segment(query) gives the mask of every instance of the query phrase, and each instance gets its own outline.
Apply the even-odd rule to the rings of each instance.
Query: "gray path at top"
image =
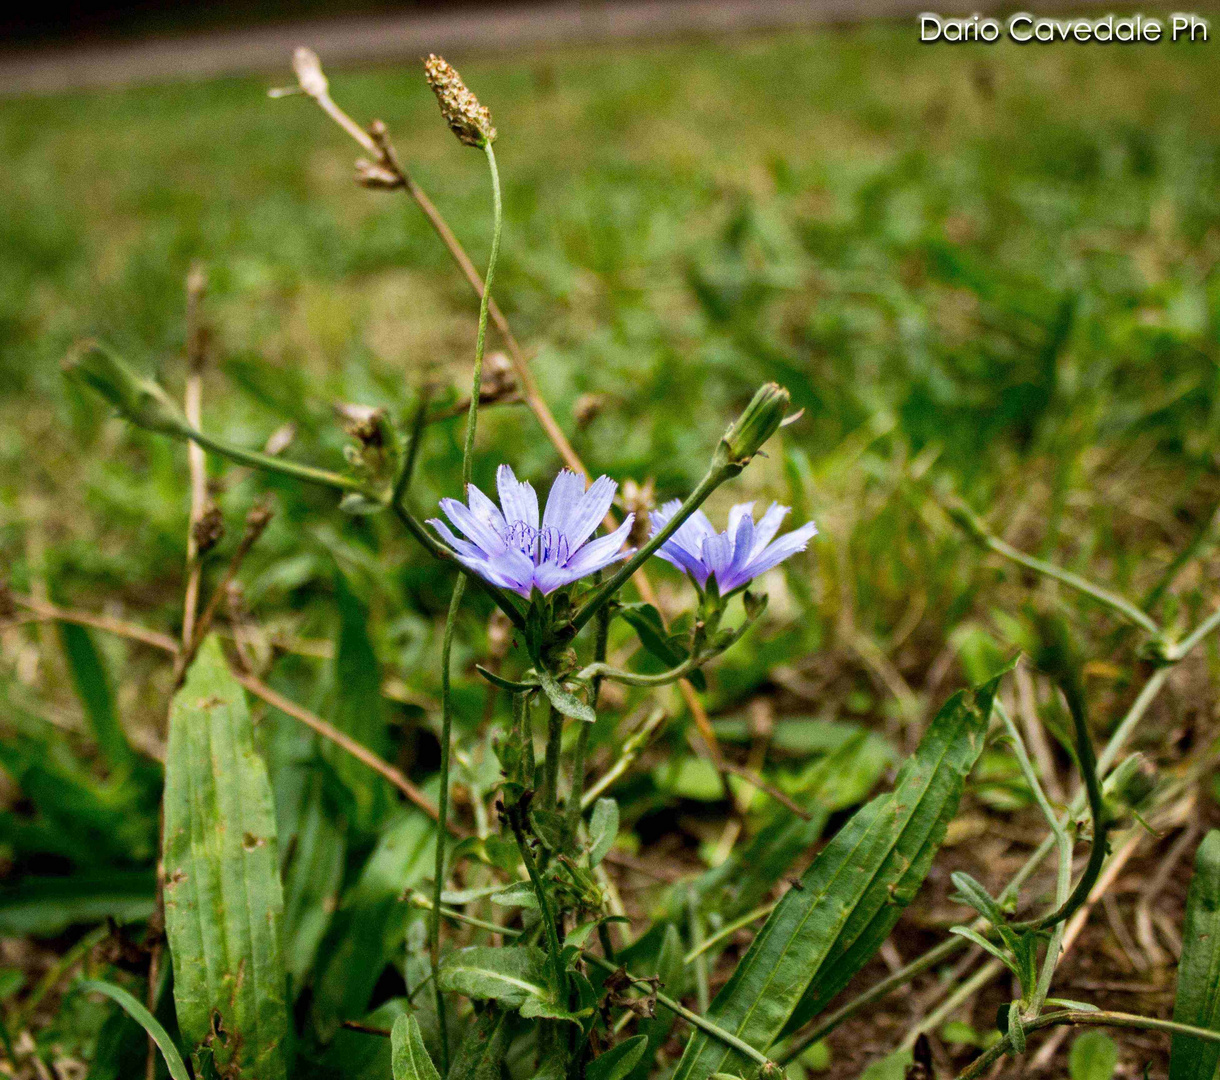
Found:
[[[434,14],[415,12],[222,31],[186,37],[167,37],[112,44],[56,48],[25,52],[0,51],[0,96],[57,94],[68,91],[256,73],[287,73],[292,49],[303,43],[314,48],[328,64],[389,61],[436,52],[493,54],[568,44],[715,35],[886,17],[911,17],[923,10],[938,10],[932,0],[624,0],[617,2],[540,3],[503,10],[452,11]],[[989,0],[967,4],[971,12],[997,6]]]

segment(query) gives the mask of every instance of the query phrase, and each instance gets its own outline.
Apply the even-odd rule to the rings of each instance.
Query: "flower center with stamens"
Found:
[[[515,521],[511,525],[505,538],[505,542],[533,558],[539,531],[524,521]]]
[[[539,532],[540,549],[539,556],[540,562],[551,562],[561,565],[565,565],[570,557],[570,545],[567,537],[558,529],[549,526],[544,528]]]

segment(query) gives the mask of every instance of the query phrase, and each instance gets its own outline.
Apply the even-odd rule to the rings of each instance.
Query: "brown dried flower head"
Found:
[[[466,87],[457,71],[444,59],[431,53],[425,62],[425,73],[427,81],[437,97],[443,117],[460,141],[467,146],[480,147],[495,141],[497,133],[492,123],[489,110],[480,104],[476,96]]]

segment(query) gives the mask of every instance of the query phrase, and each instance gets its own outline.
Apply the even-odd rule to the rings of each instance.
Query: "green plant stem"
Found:
[[[777,905],[778,900],[760,906],[727,924],[713,934],[704,938],[683,957],[683,964],[688,965],[738,931],[769,915]]]
[[[695,970],[696,998],[701,1013],[706,1013],[710,1004],[710,993],[709,976],[706,953],[702,948],[705,938],[702,919],[693,890],[687,896],[688,916],[688,923],[691,941],[695,954],[694,964]]]
[[[554,810],[557,804],[557,792],[564,717],[552,705],[549,710],[548,729],[544,763],[543,782],[541,797],[543,809]]]
[[[562,999],[566,999],[567,981],[556,922],[522,822],[523,810],[517,805],[508,815],[525,866],[539,904],[540,912],[547,943],[547,949],[556,979],[556,988]]]
[[[483,144],[489,168],[493,197],[493,226],[492,241],[480,304],[471,394],[464,443],[462,472],[463,488],[471,482],[474,445],[482,381],[482,372],[490,296],[500,245],[502,229],[502,205],[500,183],[493,146],[489,140]]]
[[[629,559],[602,585],[588,597],[572,618],[571,631],[573,637],[611,597],[615,595],[653,553],[701,506],[717,487],[739,472],[740,468],[723,464],[717,460],[667,524]]]
[[[465,914],[449,907],[441,907],[440,914],[444,917],[476,928],[503,935],[509,938],[516,938],[522,936],[525,931],[503,926],[485,921]],[[420,893],[412,892],[409,896],[408,901],[411,905],[430,912],[436,910],[433,901]]]
[[[452,711],[450,661],[457,613],[464,593],[466,578],[460,575],[455,582],[443,634],[441,657],[441,696],[442,714],[440,744],[440,788],[438,796],[438,818],[439,826],[435,850],[433,910],[429,928],[429,949],[433,974],[439,969],[441,900],[446,874],[445,839],[447,835],[451,746]],[[434,980],[434,988],[440,1032],[442,1071],[448,1072],[448,1051],[445,1021],[445,1002],[438,980]]]
[[[993,706],[1004,724],[1020,768],[1054,836],[1059,851],[1056,890],[1056,906],[1061,908],[1070,897],[1072,864],[1072,842],[1067,830],[1047,799],[1018,729],[998,697]],[[1025,1011],[1026,1018],[1031,1018],[1039,1014],[1048,994],[1057,964],[1066,922],[1059,922],[1054,928],[1047,944],[1038,980]]]
[[[87,933],[61,956],[43,976],[28,997],[16,1012],[14,1018],[14,1026],[18,1032],[25,1028],[31,1017],[45,998],[65,976],[70,971],[97,945],[110,935],[110,926],[102,925]]]
[[[576,836],[582,819],[586,756],[593,724],[582,723],[579,727],[572,769],[572,781],[568,807],[570,835]],[[597,613],[595,627],[594,664],[604,663],[607,653],[611,614],[610,605],[604,605]],[[590,691],[590,705],[596,713],[602,681],[601,676],[593,676]],[[596,584],[600,582],[602,575],[600,570],[595,579]]]
[[[942,505],[951,518],[979,543],[1015,563],[1067,585],[1097,600],[1154,635],[1161,634],[1161,628],[1152,618],[1129,600],[1074,573],[1047,561],[1028,555],[989,532],[983,522],[963,501],[955,500],[951,503]]]
[[[183,437],[192,440],[202,447],[230,460],[265,471],[273,472],[345,492],[366,492],[364,484],[352,477],[235,446],[185,424],[180,430]]]
[[[777,1060],[783,1066],[796,1059],[809,1046],[819,1041],[842,1023],[863,1011],[871,1004],[911,981],[919,975],[945,961],[968,944],[966,940],[955,935],[943,941],[898,971],[877,983],[823,1019],[813,1028],[791,1040]]]
[[[456,579],[443,634],[441,661],[442,717],[440,777],[440,792],[438,802],[439,829],[436,850],[433,908],[429,931],[430,956],[433,973],[439,968],[441,900],[445,877],[445,841],[447,824],[452,728],[452,710],[450,664],[455,625],[467,578],[463,575]],[[479,313],[471,395],[465,435],[462,468],[463,489],[470,483],[480,394],[489,300],[502,231],[502,208],[500,187],[494,152],[489,141],[484,146],[489,166],[493,197],[493,237]],[[448,1074],[449,1056],[443,992],[437,980],[435,990],[440,1037],[442,1075]],[[412,517],[396,498],[393,505],[404,523]],[[419,533],[427,535],[420,526]]]
[[[684,1007],[679,1003],[658,990],[654,997],[658,1003],[682,1019],[762,1066],[770,1066],[775,1064],[757,1049],[698,1014]],[[615,974],[622,969],[600,957],[585,951],[582,956],[585,961],[609,974]],[[638,978],[625,971],[624,975],[637,987],[646,987],[651,994],[653,985],[650,980]]]
[[[1026,1035],[1043,1028],[1060,1025],[1111,1027],[1140,1030],[1151,1030],[1194,1037],[1210,1042],[1220,1042],[1220,1031],[1200,1028],[1165,1020],[1118,1012],[1082,1010],[1067,1010],[1043,1015],[1024,1024]],[[1011,1036],[1006,1036],[977,1058],[957,1076],[957,1080],[973,1080],[987,1072],[994,1063],[1012,1048]]]
[[[1091,815],[1093,832],[1088,862],[1075,887],[1067,898],[1052,912],[1037,919],[1009,924],[1015,932],[1024,932],[1048,929],[1066,921],[1086,900],[1100,873],[1108,852],[1106,837],[1109,830],[1097,761],[1088,729],[1083,693],[1074,675],[1061,679],[1059,685],[1067,701],[1075,732],[1076,752]]]
[[[1169,650],[1169,660],[1176,662],[1190,652],[1201,639],[1220,625],[1220,609],[1202,621],[1194,631],[1180,643]]]
[[[653,734],[667,717],[665,710],[659,707],[653,710],[637,730],[628,737],[622,748],[620,755],[607,771],[582,796],[582,810],[587,809],[608,789],[625,774],[649,742]]]
[[[900,1049],[911,1050],[920,1034],[925,1032],[934,1031],[997,974],[1005,966],[997,959],[990,959],[970,978],[954,989],[941,1005],[926,1016],[910,1029],[900,1045]]]
[[[392,493],[392,505],[397,508],[404,500],[413,476],[426,422],[430,395],[426,386],[420,392],[419,398],[412,421],[406,454]]]
[[[672,669],[655,675],[648,675],[625,671],[599,662],[592,663],[579,672],[577,678],[598,680],[606,679],[626,685],[638,687],[660,687],[682,679],[731,647],[751,628],[765,609],[765,604],[760,604],[757,610],[744,621],[723,643],[708,651],[696,647],[688,658]]]

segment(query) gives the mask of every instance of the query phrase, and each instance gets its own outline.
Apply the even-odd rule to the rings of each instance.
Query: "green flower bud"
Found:
[[[756,393],[748,406],[726,432],[717,450],[717,459],[721,465],[739,471],[745,467],[762,446],[778,429],[784,418],[790,399],[789,392],[778,384],[771,382],[763,385]]]
[[[162,388],[154,380],[142,378],[105,347],[96,341],[87,341],[76,347],[63,364],[66,374],[90,387],[108,400],[126,420],[140,427],[182,438],[186,436],[189,426],[183,414]]]

